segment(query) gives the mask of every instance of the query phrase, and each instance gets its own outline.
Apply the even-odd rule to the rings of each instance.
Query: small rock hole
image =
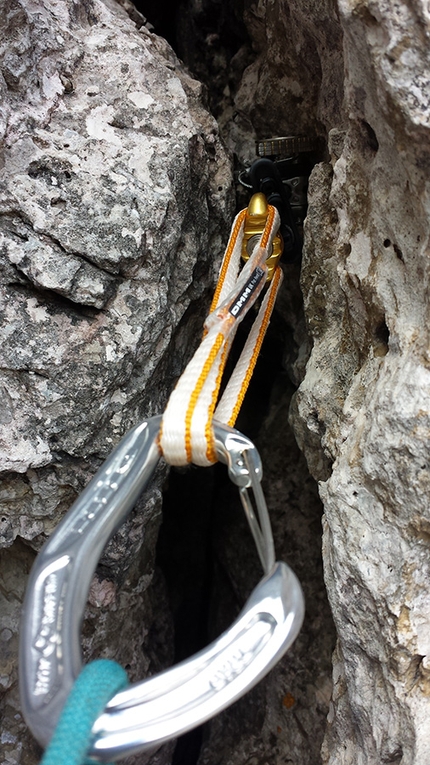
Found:
[[[379,148],[379,143],[377,139],[376,134],[374,130],[368,122],[362,120],[362,126],[364,129],[365,136],[367,144],[372,151],[376,153]]]
[[[374,331],[374,352],[375,356],[385,356],[388,352],[388,345],[390,336],[390,332],[384,319],[377,324]]]
[[[398,765],[403,758],[403,750],[401,746],[400,746],[394,751],[382,754],[382,762],[386,765]]]
[[[387,248],[391,246],[391,242],[390,239],[386,238],[383,243],[383,245],[386,249]]]
[[[351,248],[351,244],[349,242],[342,245],[342,246],[344,257],[348,257],[348,256],[351,252],[352,246]]]
[[[393,248],[398,259],[402,261],[404,264],[404,259],[402,251],[396,244],[393,244]]]

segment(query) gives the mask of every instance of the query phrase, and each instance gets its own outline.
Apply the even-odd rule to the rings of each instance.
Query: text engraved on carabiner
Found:
[[[244,652],[239,649],[219,667],[215,674],[209,679],[209,684],[212,689],[218,691],[220,690],[231,682],[251,663],[253,656],[253,652],[251,651]]]
[[[55,652],[60,641],[60,635],[58,629],[58,619],[60,608],[60,600],[57,593],[59,585],[57,573],[51,573],[47,578],[44,584],[43,595],[42,615],[36,636],[33,644],[38,654],[36,673],[36,679],[34,691],[34,695],[45,695],[51,690],[52,680],[52,672],[53,666],[51,656]]]
[[[81,535],[88,526],[107,505],[117,490],[121,479],[130,468],[133,461],[131,454],[126,453],[122,459],[120,464],[111,472],[107,473],[103,479],[101,477],[96,484],[96,494],[91,500],[89,506],[87,506],[82,514],[78,516],[71,530],[71,531]]]

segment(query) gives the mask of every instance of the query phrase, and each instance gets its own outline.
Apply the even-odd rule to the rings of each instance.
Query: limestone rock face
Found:
[[[236,57],[247,64],[235,93],[231,120],[226,126],[227,140],[243,163],[255,158],[253,140],[271,136],[298,135],[324,135],[327,129],[342,120],[343,81],[342,50],[342,32],[334,3],[329,0],[319,0],[315,2],[302,2],[298,0],[267,0],[258,3],[246,2],[243,16],[253,53],[251,64],[242,53]]]
[[[334,692],[322,760],[331,765],[392,764],[419,765],[430,760],[429,652],[430,641],[429,544],[429,421],[430,387],[428,317],[429,158],[429,110],[428,103],[430,20],[426,4],[339,3],[346,60],[345,75],[345,133],[335,124],[330,135],[330,163],[313,171],[302,278],[306,314],[314,345],[304,379],[296,397],[292,420],[312,471],[319,480],[325,513],[323,553],[326,583],[338,634],[334,663]]]
[[[245,3],[243,17],[248,36],[232,60],[232,72],[223,101],[219,101],[220,122],[240,164],[254,158],[252,139],[287,134],[321,134],[327,137],[328,155],[311,176],[301,281],[306,323],[312,347],[305,374],[290,410],[290,419],[313,476],[318,480],[324,507],[323,555],[326,583],[339,640],[334,656],[334,690],[323,751],[325,765],[419,765],[430,760],[429,658],[430,614],[429,573],[429,404],[430,388],[428,320],[429,146],[430,19],[427,2],[303,2],[299,0],[265,0]],[[298,338],[301,324],[285,314]]]
[[[288,267],[278,309],[276,347],[285,340],[285,368],[297,389],[290,407],[291,385],[278,369],[270,406],[262,412],[262,400],[269,395],[270,353],[262,356],[265,376],[239,426],[255,440],[262,453],[278,554],[293,566],[303,581],[308,607],[307,622],[293,650],[260,686],[211,724],[193,761],[205,765],[424,765],[430,761],[429,428],[430,383],[428,321],[430,15],[427,2],[360,0],[252,0],[221,4],[216,0],[189,0],[180,5],[178,41],[180,55],[205,84],[227,144],[240,167],[254,159],[254,139],[293,133],[326,137],[327,153],[311,174],[301,276],[303,307],[298,298],[298,266]],[[151,33],[129,2],[7,0],[1,7],[0,220],[2,306],[0,423],[1,437],[0,593],[9,593],[0,607],[1,684],[5,690],[1,742],[4,762],[34,765],[38,749],[24,732],[16,691],[17,625],[26,576],[36,551],[115,442],[130,425],[161,408],[200,331],[202,309],[231,214],[230,172],[214,122],[202,105],[202,85],[188,76],[168,45]],[[92,586],[83,635],[85,655],[106,652],[141,676],[169,662],[169,614],[162,582],[149,589],[160,516],[161,470],[150,492],[106,551]],[[256,577],[255,559],[247,552],[246,529],[224,501],[224,531],[215,534],[215,597],[209,609],[215,633],[233,619]],[[288,417],[323,500],[323,558],[325,582],[337,633],[331,688],[329,660],[334,635],[319,573],[319,508],[313,484],[287,430]],[[152,765],[168,765],[173,757],[171,745],[152,758]],[[154,656],[149,633],[155,630],[165,651]],[[128,642],[118,640],[118,625],[126,625]]]
[[[198,323],[218,266],[232,213],[231,175],[215,122],[202,105],[200,84],[187,74],[167,44],[140,24],[140,30],[117,3],[9,0],[0,9],[0,181],[1,356],[0,436],[2,577],[1,593],[9,593],[0,609],[1,681],[3,692],[2,763],[35,762],[35,745],[23,736],[16,689],[16,654],[19,611],[26,575],[34,554],[112,447],[132,424],[160,410],[200,333]],[[109,546],[91,590],[90,611],[82,633],[86,655],[109,655],[134,668],[137,677],[151,670],[149,656],[141,651],[152,622],[152,605],[147,590],[151,577],[160,512],[160,472],[152,490]],[[118,638],[127,629],[127,642]]]

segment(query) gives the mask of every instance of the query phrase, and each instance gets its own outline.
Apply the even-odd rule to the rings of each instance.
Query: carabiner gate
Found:
[[[298,578],[284,562],[276,563],[269,517],[260,484],[262,471],[259,455],[251,441],[237,431],[219,423],[213,423],[217,457],[228,466],[230,478],[238,487],[266,576],[254,590],[235,623],[208,647],[191,658],[156,676],[132,685],[115,695],[93,727],[94,739],[88,755],[99,761],[107,761],[156,747],[206,721],[244,694],[270,670],[296,638],[303,620],[304,601]],[[31,730],[43,747],[49,742],[69,692],[81,669],[80,629],[90,583],[102,550],[130,511],[152,476],[160,457],[158,438],[162,416],[157,416],[141,423],[128,432],[81,494],[39,553],[31,572],[25,598],[20,641],[20,685],[23,714]],[[248,494],[249,487],[253,489],[257,513],[253,511]]]

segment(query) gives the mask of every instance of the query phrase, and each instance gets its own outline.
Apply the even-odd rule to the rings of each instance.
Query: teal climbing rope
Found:
[[[128,681],[126,672],[120,665],[113,661],[105,659],[100,659],[90,663],[84,667],[77,679],[68,697],[53,736],[45,752],[40,765],[85,765],[88,748],[91,743],[91,732],[94,722],[102,712],[108,702],[116,693],[127,685]]]

